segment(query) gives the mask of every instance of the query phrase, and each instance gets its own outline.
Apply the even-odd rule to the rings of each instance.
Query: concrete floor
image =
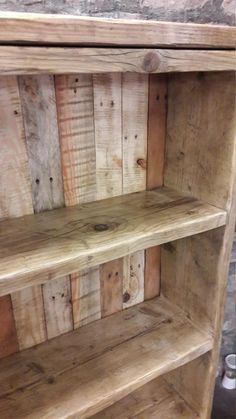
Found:
[[[222,387],[221,382],[221,377],[217,377],[216,383],[214,399],[212,415],[212,419],[236,419],[236,390],[227,390]]]

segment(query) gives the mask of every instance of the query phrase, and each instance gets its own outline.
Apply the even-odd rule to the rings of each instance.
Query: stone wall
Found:
[[[14,11],[69,14],[112,17],[115,18],[121,17],[164,20],[171,21],[222,24],[231,25],[235,25],[236,7],[235,0],[134,0],[64,0],[0,0],[0,10],[5,11]],[[223,356],[231,352],[236,352],[236,327],[235,320],[236,282],[236,236],[234,245],[230,267],[226,307],[221,352]]]

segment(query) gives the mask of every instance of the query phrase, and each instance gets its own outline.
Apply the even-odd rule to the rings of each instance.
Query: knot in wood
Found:
[[[130,294],[127,292],[126,291],[123,295],[123,302],[125,303],[129,301],[130,299]]]
[[[157,70],[159,66],[160,62],[160,59],[157,53],[155,52],[148,52],[145,56],[142,65],[142,69],[146,72],[153,72]]]
[[[109,225],[107,224],[96,224],[94,227],[95,230],[99,232],[105,231],[109,229]]]

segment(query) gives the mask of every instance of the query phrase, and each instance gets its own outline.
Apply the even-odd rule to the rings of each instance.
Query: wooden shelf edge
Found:
[[[145,418],[166,419],[200,419],[199,415],[187,405],[183,398],[176,392],[172,386],[168,385],[162,377],[158,377],[158,378],[141,387],[135,391],[106,409],[91,417],[91,419],[141,419]]]
[[[227,213],[223,210],[217,208],[191,197],[187,197],[169,188],[163,187],[155,190],[135,193],[94,202],[77,207],[63,208],[0,222],[0,240],[2,244],[0,252],[0,296],[22,289],[28,286],[44,283],[50,280],[121,257],[134,252],[213,229],[226,224]]]
[[[0,380],[0,416],[7,419],[12,417],[13,412],[18,411],[18,419],[25,418],[30,413],[30,419],[45,417],[49,419],[74,417],[73,415],[84,418],[97,413],[153,379],[166,373],[202,355],[212,349],[212,338],[198,330],[186,317],[182,312],[162,297],[138,305],[83,327],[78,330],[6,358],[0,362],[1,375]]]
[[[8,12],[0,12],[0,43],[6,42],[11,43],[49,44],[104,45],[141,46],[171,46],[175,47],[184,46],[190,48],[235,48],[236,32],[235,28],[227,26],[184,23],[163,22],[142,20],[114,19],[75,16]]]
[[[64,74],[122,72],[155,73],[186,72],[197,71],[232,71],[236,70],[235,51],[197,50],[150,49],[99,48],[74,48],[34,47],[0,46],[0,75],[7,75],[55,74]]]

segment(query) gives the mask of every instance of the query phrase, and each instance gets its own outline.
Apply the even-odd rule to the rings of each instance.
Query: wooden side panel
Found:
[[[12,308],[12,304],[10,295],[0,297],[0,321],[1,325],[0,332],[0,358],[7,356],[17,351],[18,351],[18,343],[13,312]]]
[[[122,194],[122,146],[121,103],[121,74],[107,74],[101,75],[94,75],[93,79],[94,93],[94,112],[95,134],[96,156],[97,199],[102,199]],[[122,294],[123,266],[119,259],[100,266],[102,317],[104,317],[122,309]]]
[[[92,76],[80,74],[71,76],[59,76],[55,78],[57,103],[58,121],[60,138],[65,202],[66,206],[84,203],[96,200],[97,196],[96,161],[96,155],[94,135],[94,116],[93,93],[93,85]],[[82,271],[71,275],[71,288],[72,300],[74,329],[101,317],[100,293],[99,269],[95,268]]]
[[[150,75],[149,79],[148,122],[147,156],[147,190],[162,186],[163,182],[164,160],[165,147],[166,127],[167,105],[167,77],[165,76]],[[145,251],[145,271],[144,294],[145,300],[152,298],[160,294],[160,268],[161,256],[160,247],[154,247]]]
[[[123,194],[139,191],[146,189],[146,173],[147,151],[147,129],[148,107],[148,76],[140,74],[128,73],[124,73],[122,77],[122,123],[123,145]],[[123,307],[126,308],[132,305],[139,303],[144,300],[144,251],[140,251],[133,255],[128,255],[124,260]]]
[[[19,81],[25,129],[27,149],[29,157],[29,162],[31,177],[34,211],[39,212],[63,206],[64,204],[63,189],[61,171],[61,163],[58,133],[54,83],[53,77],[45,75],[43,76],[19,77]],[[49,283],[42,286],[43,301],[39,287],[37,301],[42,312],[44,303],[46,318],[46,331],[49,338],[54,337],[66,331],[72,330],[72,325],[71,316],[60,316],[67,310],[71,310],[66,298],[60,299],[60,305],[56,304],[55,295],[70,295],[70,285],[68,276],[52,284]],[[25,315],[26,318],[30,318],[34,312],[38,322],[41,318],[43,325],[38,325],[38,329],[44,327],[44,315],[39,316],[29,303],[29,310]],[[23,315],[22,323],[26,325],[27,323]]]
[[[164,245],[162,253],[162,293],[174,303],[180,306],[197,325],[213,334],[215,341],[214,348],[207,359],[203,360],[201,367],[201,375],[196,376],[190,366],[186,369],[185,386],[183,390],[183,395],[193,406],[194,400],[198,401],[202,419],[209,418],[217,365],[219,342],[223,317],[225,292],[227,281],[228,265],[234,228],[236,209],[236,154],[235,135],[236,131],[235,104],[235,73],[195,74],[172,76],[169,85],[169,89],[167,151],[165,173],[165,184],[202,199],[214,205],[228,210],[229,214],[227,227],[223,227],[186,239]],[[177,389],[181,387],[182,378],[177,371],[172,380]],[[194,375],[195,377],[195,386],[190,385]],[[194,395],[198,388],[197,399]]]

